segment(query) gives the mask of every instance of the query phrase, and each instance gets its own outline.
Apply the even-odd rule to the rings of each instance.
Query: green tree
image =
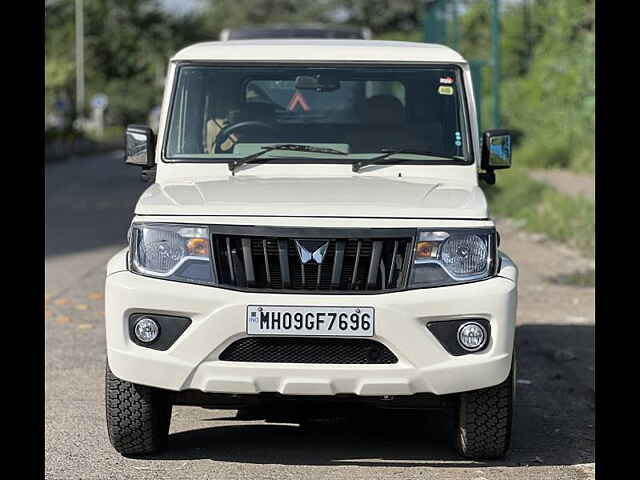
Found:
[[[569,167],[579,170],[593,171],[595,163],[594,155],[595,147],[594,129],[595,119],[595,32],[594,28],[595,0],[559,0],[552,2],[540,1],[535,4],[537,21],[546,26],[535,45],[527,73],[522,76],[509,78],[504,83],[505,124],[523,131],[525,135],[520,153],[522,161],[529,165],[544,166]]]
[[[517,155],[517,162],[533,166],[551,166],[590,171],[594,170],[595,74],[595,0],[527,0],[506,5],[501,11],[501,33],[502,122],[504,126],[521,132],[524,137]],[[484,60],[487,66],[483,73],[482,112],[484,118],[490,118],[492,85],[490,57],[490,0],[478,0],[469,3],[461,20],[461,53],[469,60]]]
[[[174,17],[161,10],[157,0],[93,0],[84,2],[84,44],[86,99],[97,93],[106,93],[109,97],[109,106],[106,113],[106,122],[118,125],[136,122],[144,122],[151,107],[161,101],[166,65],[171,55],[181,47],[202,39],[200,20],[194,17]],[[45,35],[46,81],[48,102],[62,92],[75,99],[75,0],[59,0],[46,4],[46,31]]]
[[[330,22],[333,11],[333,5],[331,0],[210,0],[203,12],[203,21],[212,39],[217,39],[222,29],[253,25],[261,25],[277,23],[291,23]]]
[[[333,8],[343,10],[348,16],[348,21],[356,25],[369,27],[378,38],[385,38],[391,36],[398,38],[414,38],[417,32],[421,30],[421,15],[423,0],[341,0],[333,2]]]
[[[209,0],[204,16],[207,27],[212,36],[217,37],[222,29],[251,25],[261,25],[277,23],[337,23],[339,18],[341,23],[369,27],[377,38],[391,37],[415,40],[420,40],[421,23],[420,19],[422,0]]]
[[[73,49],[69,50],[61,47],[69,45],[73,48],[73,28],[60,28],[54,29],[46,28],[45,33],[45,116],[54,111],[54,103],[60,99],[65,99],[71,107],[70,100],[74,98],[75,64],[73,57],[74,53]],[[47,27],[54,22],[56,15],[70,15],[73,19],[73,2],[63,4],[59,2],[52,5],[47,4],[45,8],[45,20]],[[72,116],[73,110],[67,113]]]

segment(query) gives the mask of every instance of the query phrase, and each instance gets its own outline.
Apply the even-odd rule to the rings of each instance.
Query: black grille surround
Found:
[[[212,253],[218,286],[250,291],[266,291],[272,293],[379,293],[404,289],[407,285],[410,263],[413,253],[416,229],[352,229],[269,227],[211,225]],[[296,240],[306,240],[328,241],[328,247],[321,265],[312,260],[305,264],[301,261],[296,245]]]
[[[394,364],[398,362],[397,357],[384,345],[374,340],[357,338],[311,338],[289,337],[247,337],[238,340],[227,346],[219,356],[219,360],[235,362],[288,363],[333,364]]]

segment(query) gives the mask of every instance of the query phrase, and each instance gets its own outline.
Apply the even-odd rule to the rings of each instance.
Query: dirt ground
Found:
[[[501,249],[515,260],[519,268],[519,299],[516,341],[518,350],[518,415],[520,420],[514,433],[514,454],[532,457],[535,464],[573,464],[576,471],[589,473],[589,479],[593,475],[595,434],[594,425],[595,393],[594,370],[595,288],[558,284],[564,276],[594,268],[594,262],[583,258],[576,252],[562,245],[544,239],[538,235],[521,232],[512,221],[499,220],[497,224],[502,238]],[[546,453],[541,451],[535,438],[539,435],[547,437]]]
[[[572,195],[581,195],[595,200],[595,176],[587,173],[581,174],[559,169],[531,169],[528,174],[533,178],[551,185],[560,191]]]

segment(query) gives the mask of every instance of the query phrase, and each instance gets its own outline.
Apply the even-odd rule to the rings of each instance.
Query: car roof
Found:
[[[302,31],[302,32],[309,31],[327,34],[335,33],[354,34],[362,35],[365,28],[348,25],[338,25],[315,23],[293,23],[289,24],[283,23],[275,23],[266,25],[252,26],[245,26],[223,29],[231,34],[259,34],[263,33],[272,34],[287,34]],[[246,37],[247,39],[251,38],[255,39],[260,38],[277,38],[275,37]],[[296,38],[294,37],[278,37],[281,38]],[[316,37],[319,38],[332,38],[330,37]]]
[[[285,28],[301,28],[324,29],[337,30],[354,31],[361,30],[362,27],[351,25],[330,24],[307,22],[309,23],[273,23],[261,25],[248,25],[231,28],[229,30],[236,30],[240,31],[245,30],[278,29]]]
[[[342,39],[253,39],[247,40],[213,41],[199,43],[186,47],[175,54],[171,61],[250,61],[331,62],[422,62],[466,64],[466,60],[456,51],[444,45],[412,42]]]

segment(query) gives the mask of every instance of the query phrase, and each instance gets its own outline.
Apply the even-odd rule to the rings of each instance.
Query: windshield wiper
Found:
[[[401,153],[423,155],[436,157],[445,159],[464,160],[464,157],[458,156],[448,156],[431,152],[430,151],[412,148],[403,148],[393,149],[385,148],[380,150],[383,154],[367,159],[356,160],[352,165],[352,171],[357,172],[364,166],[375,164],[380,162],[392,155]]]
[[[261,146],[262,150],[239,159],[230,159],[228,163],[229,170],[234,174],[237,167],[250,162],[258,158],[268,152],[275,150],[280,150],[304,152],[323,153],[332,154],[347,155],[347,153],[336,149],[320,147],[315,147],[307,145],[297,144],[279,144],[277,145]]]

